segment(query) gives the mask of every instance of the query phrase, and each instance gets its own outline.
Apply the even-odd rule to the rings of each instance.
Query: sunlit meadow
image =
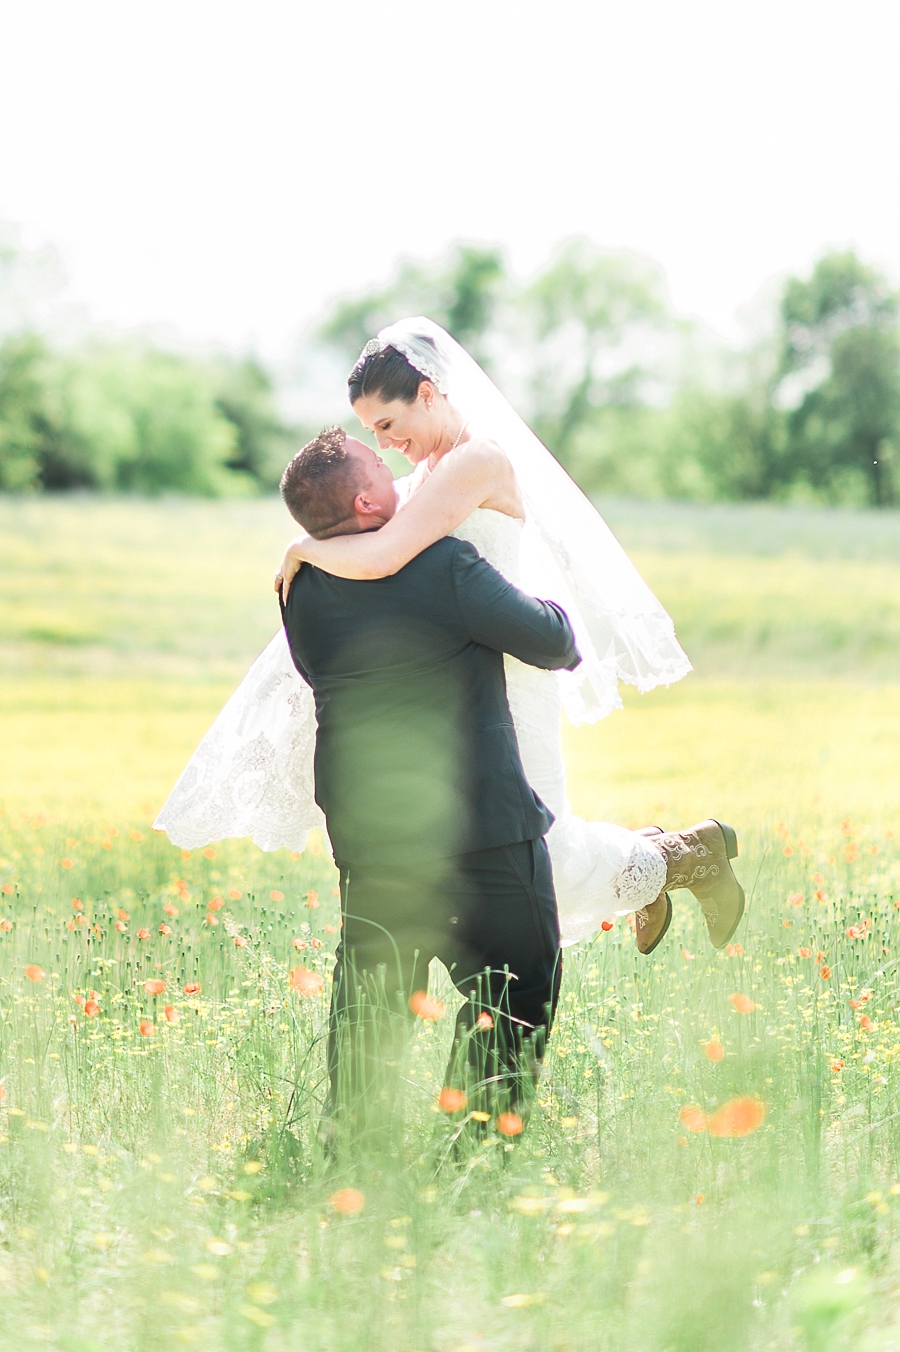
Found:
[[[157,1352],[177,1347],[312,1352],[513,1352],[688,1352],[888,1350],[900,1346],[900,666],[900,519],[868,514],[607,504],[610,520],[674,615],[698,673],[671,690],[626,699],[626,710],[593,728],[566,731],[574,801],[586,815],[679,827],[714,812],[738,827],[749,915],[728,951],[714,954],[689,894],[677,893],[673,932],[650,959],[639,957],[627,922],[565,953],[564,992],[536,1110],[522,1137],[496,1129],[462,1161],[446,1162],[448,1144],[468,1115],[438,1107],[455,995],[440,970],[431,979],[445,1016],[419,1020],[408,1052],[394,1157],[325,1164],[313,1141],[324,1090],[323,1037],[338,916],[334,870],[318,841],[302,856],[266,855],[237,840],[185,855],[149,829],[153,814],[211,717],[278,620],[268,583],[287,525],[277,504],[83,501],[0,504],[0,801],[0,1346],[79,1352]]]

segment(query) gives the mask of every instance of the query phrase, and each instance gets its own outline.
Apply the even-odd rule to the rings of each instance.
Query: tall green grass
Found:
[[[513,1142],[494,1129],[461,1163],[435,1163],[460,1120],[436,1108],[455,998],[446,978],[432,974],[446,1017],[418,1025],[407,1055],[397,1137],[391,1159],[349,1154],[329,1168],[314,1141],[324,1089],[323,1039],[329,986],[307,997],[291,988],[292,967],[328,976],[337,920],[333,872],[324,855],[262,856],[239,842],[187,857],[137,830],[80,839],[38,819],[8,822],[4,834],[0,989],[2,1346],[64,1349],[265,1348],[487,1348],[714,1349],[892,1346],[900,1193],[900,1085],[896,1084],[900,862],[894,843],[863,828],[835,836],[749,833],[740,867],[751,898],[748,921],[729,952],[712,953],[697,908],[681,893],[672,936],[651,960],[639,957],[627,925],[565,953],[565,989],[535,1112],[526,1134]],[[765,1105],[763,1125],[738,1140],[688,1128],[682,1114],[748,1097]],[[349,1214],[338,1209],[346,1188],[360,1193]]]

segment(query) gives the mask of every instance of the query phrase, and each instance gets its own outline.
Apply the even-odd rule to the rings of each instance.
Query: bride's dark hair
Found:
[[[421,383],[428,378],[412,365],[405,356],[393,346],[381,344],[376,339],[365,346],[348,379],[349,398],[352,406],[361,398],[376,395],[384,404],[399,400],[407,404],[415,402]],[[434,346],[429,337],[422,337],[424,341]]]

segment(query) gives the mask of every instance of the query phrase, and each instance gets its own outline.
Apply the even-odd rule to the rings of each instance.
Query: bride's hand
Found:
[[[279,570],[275,576],[274,585],[275,591],[280,594],[283,602],[287,602],[291,583],[305,560],[304,547],[306,543],[311,537],[305,534],[296,537],[288,546]]]

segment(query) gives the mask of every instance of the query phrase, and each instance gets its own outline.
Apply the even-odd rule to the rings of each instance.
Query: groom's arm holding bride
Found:
[[[568,618],[563,610],[555,602],[538,600],[514,587],[467,543],[453,541],[458,547],[452,562],[455,594],[465,628],[471,640],[484,646],[512,656],[529,665],[550,670],[574,670],[581,661]]]
[[[451,573],[453,594],[458,610],[457,624],[470,640],[539,668],[573,670],[581,661],[567,615],[555,602],[538,600],[514,587],[466,542],[444,538]],[[281,485],[285,501],[295,518],[313,538],[325,539],[379,531],[394,515],[398,504],[390,470],[374,451],[335,428],[315,439],[288,467]],[[287,610],[286,598],[282,598],[282,612]]]

